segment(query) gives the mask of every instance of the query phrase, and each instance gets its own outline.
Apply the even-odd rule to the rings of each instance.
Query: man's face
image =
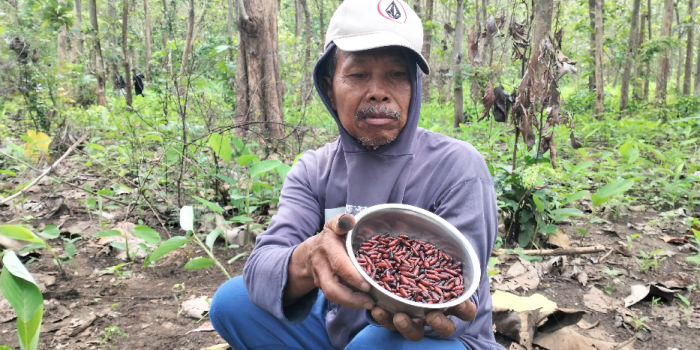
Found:
[[[364,147],[372,148],[387,144],[394,141],[406,124],[412,91],[408,63],[399,48],[380,48],[358,52],[346,52],[338,50],[334,78],[331,85],[330,78],[326,76],[324,85],[332,107],[337,113],[341,123],[348,133],[360,141]]]

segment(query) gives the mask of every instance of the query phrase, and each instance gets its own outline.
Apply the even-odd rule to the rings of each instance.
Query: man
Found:
[[[144,80],[145,78],[143,74],[139,73],[137,69],[133,68],[132,70],[133,74],[133,82],[135,90],[135,93],[137,96],[140,95],[143,97],[144,84]]]
[[[278,214],[274,216],[267,231],[259,236],[241,277],[233,278],[220,287],[212,301],[210,317],[216,330],[235,349],[502,349],[493,337],[487,264],[497,231],[497,205],[492,181],[484,160],[471,145],[417,127],[421,101],[420,69],[428,75],[429,66],[420,54],[422,43],[422,23],[410,7],[401,0],[345,0],[332,16],[326,38],[326,49],[314,70],[315,88],[338,125],[340,138],[318,150],[305,152],[287,175],[280,198]],[[393,315],[377,306],[367,293],[369,285],[354,267],[345,250],[344,235],[355,225],[354,215],[369,206],[386,203],[404,203],[432,211],[452,224],[466,236],[478,255],[482,273],[480,286],[469,300],[443,313],[433,312],[423,319],[411,319],[405,314]]]
[[[115,72],[115,89],[117,93],[118,96],[123,97],[125,96],[125,91],[124,91],[126,84],[122,75],[117,72]]]

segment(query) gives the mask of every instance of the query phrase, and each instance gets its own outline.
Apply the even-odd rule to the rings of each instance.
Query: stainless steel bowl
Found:
[[[356,216],[356,225],[348,234],[346,240],[346,249],[355,267],[370,284],[371,288],[369,293],[378,306],[392,313],[405,313],[414,318],[424,317],[431,311],[444,311],[467,300],[475,291],[479,284],[481,273],[479,263],[474,250],[463,234],[452,225],[435,214],[413,206],[401,204],[382,204],[365,209]],[[412,239],[418,239],[434,245],[452,257],[456,261],[462,261],[462,272],[464,279],[465,291],[459,298],[442,304],[425,304],[402,298],[391,293],[371,279],[359,264],[354,254],[364,241],[377,234],[385,234],[386,232],[395,237],[402,233]]]

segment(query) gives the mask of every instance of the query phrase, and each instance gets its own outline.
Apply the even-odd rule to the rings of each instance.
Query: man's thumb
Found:
[[[325,226],[330,229],[335,233],[339,235],[344,235],[354,228],[355,224],[355,219],[353,215],[349,214],[338,214],[328,221]]]

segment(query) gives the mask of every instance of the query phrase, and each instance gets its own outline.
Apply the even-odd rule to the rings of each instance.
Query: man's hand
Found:
[[[372,299],[367,293],[370,289],[370,285],[355,268],[345,249],[345,235],[355,226],[355,217],[349,214],[339,214],[328,221],[319,234],[309,238],[298,246],[291,255],[288,271],[289,275],[283,298],[284,306],[292,304],[316,287],[320,288],[328,300],[352,309],[370,309],[375,305]]]
[[[454,322],[445,315],[453,315],[465,321],[469,321],[473,320],[476,314],[476,306],[468,300],[463,303],[448,309],[445,313],[439,312],[432,312],[427,315],[425,319],[411,319],[408,315],[401,313],[393,315],[377,306],[372,309],[372,317],[382,326],[390,330],[398,331],[407,339],[416,342],[421,340],[424,336],[424,325],[431,326],[441,337],[448,337],[454,332],[455,328]]]

